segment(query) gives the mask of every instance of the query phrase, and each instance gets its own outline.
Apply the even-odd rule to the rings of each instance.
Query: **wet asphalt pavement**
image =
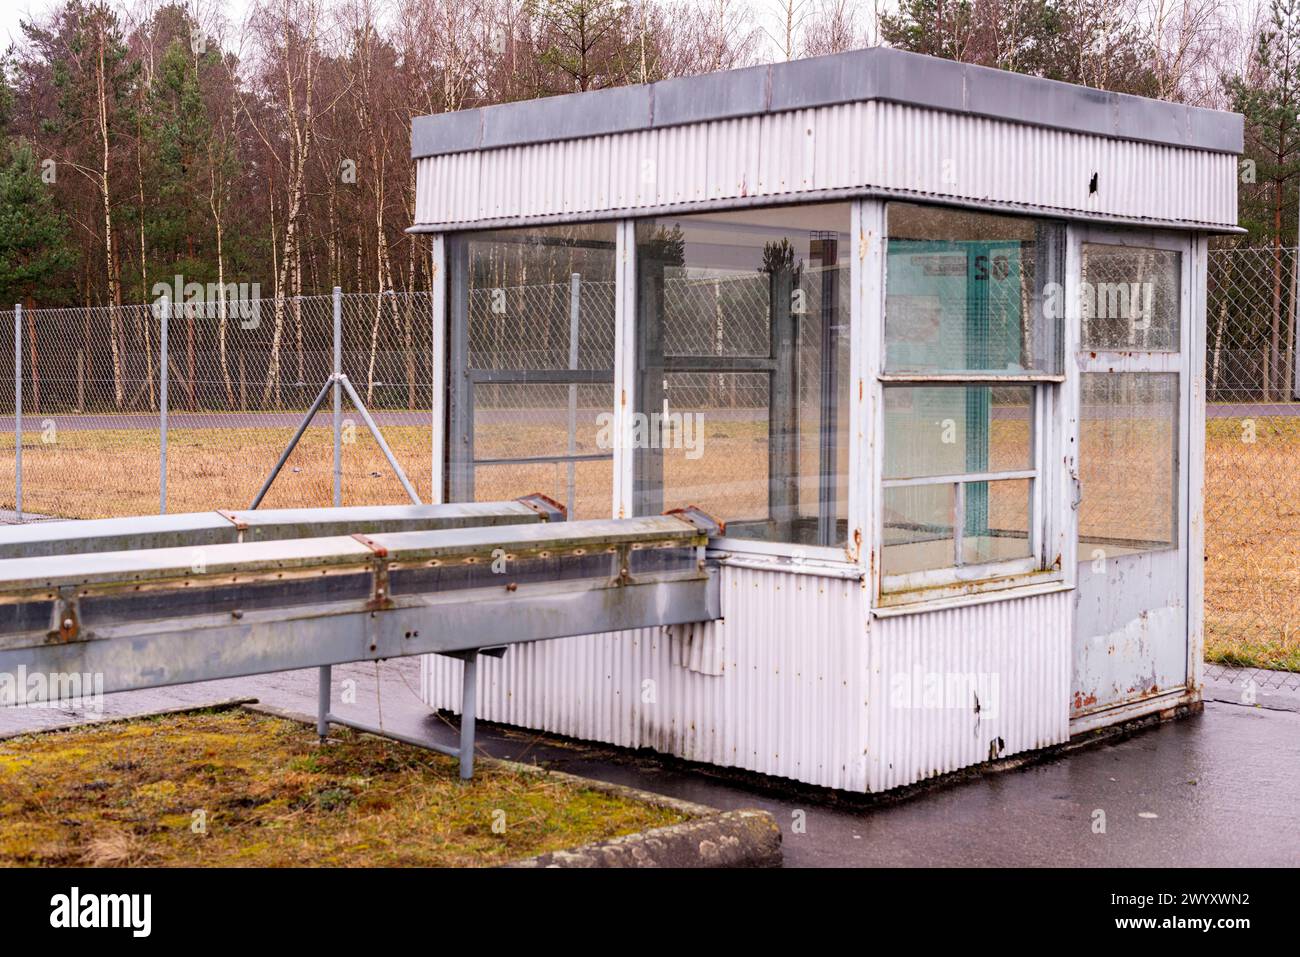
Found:
[[[1241,706],[1232,680],[1207,683],[1207,702],[1204,714],[1163,725],[1021,769],[990,774],[925,792],[892,804],[866,806],[819,791],[790,792],[781,782],[756,780],[653,755],[576,742],[480,723],[480,753],[542,764],[582,776],[632,785],[722,808],[757,807],[770,811],[783,828],[786,866],[1300,866],[1300,692],[1276,692],[1255,707]],[[407,734],[454,744],[455,727],[421,703],[418,660],[373,664],[336,667],[334,681],[356,680],[357,704],[333,710]],[[105,696],[104,718],[252,697],[275,708],[306,714],[315,710],[316,672],[312,670]],[[85,721],[84,713],[51,710],[0,711],[0,735]]]

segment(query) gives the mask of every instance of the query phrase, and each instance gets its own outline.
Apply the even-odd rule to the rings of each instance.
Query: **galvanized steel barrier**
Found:
[[[9,706],[54,700],[63,686],[54,676],[91,674],[107,693],[313,667],[319,668],[318,734],[325,740],[331,723],[396,736],[331,711],[331,669],[335,664],[434,653],[465,659],[464,700],[458,747],[416,742],[459,758],[461,778],[473,775],[475,667],[479,653],[499,653],[516,643],[588,633],[701,622],[721,616],[717,572],[705,560],[705,546],[718,525],[695,511],[635,519],[564,522],[562,509],[541,497],[494,504],[200,514],[15,526],[0,531],[0,673],[48,676],[46,683],[7,685],[21,700],[0,701]]]

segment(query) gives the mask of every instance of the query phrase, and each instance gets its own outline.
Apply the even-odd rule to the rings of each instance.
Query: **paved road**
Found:
[[[206,428],[294,428],[299,425],[306,410],[296,411],[215,413],[174,411],[169,414],[169,429]],[[38,429],[42,420],[51,419],[62,430],[157,430],[159,422],[157,413],[37,413],[29,411],[24,413],[24,429]],[[1281,417],[1300,417],[1300,403],[1224,403],[1207,405],[1208,418]],[[527,422],[531,424],[549,418],[562,427],[566,420],[566,410],[541,408],[532,410],[496,409],[479,409],[475,419],[481,424]],[[429,426],[430,411],[391,411],[375,410],[372,415],[379,426]],[[707,410],[707,415],[716,421],[767,421],[764,410],[744,409]],[[1023,409],[998,406],[993,409],[994,418],[1024,418],[1029,413]],[[315,416],[313,425],[330,426],[332,412],[326,411]],[[13,415],[0,416],[0,431],[13,431]],[[345,415],[356,415],[349,409],[345,409]]]
[[[786,866],[1139,866],[1300,865],[1300,830],[1294,819],[1300,789],[1300,713],[1210,701],[1202,716],[1168,724],[1026,769],[990,775],[885,806],[870,808],[828,799],[826,793],[796,795],[676,761],[481,724],[480,750],[492,755],[542,763],[583,776],[625,783],[725,808],[760,807],[770,811],[784,827]],[[420,703],[418,662],[405,660],[381,664],[336,668],[336,680],[356,680],[358,705],[340,710],[406,734],[454,743],[454,728]],[[114,716],[251,696],[276,707],[307,713],[315,707],[315,671],[302,671],[107,697],[105,714]],[[86,716],[72,712],[0,711],[0,733],[79,722]],[[1094,814],[1105,813],[1106,833],[1093,833]],[[801,817],[806,825],[801,833],[792,826]]]

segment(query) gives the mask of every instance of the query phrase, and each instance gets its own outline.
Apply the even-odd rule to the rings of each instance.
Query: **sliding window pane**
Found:
[[[698,504],[727,522],[729,537],[825,546],[844,545],[847,535],[850,208],[846,203],[745,210],[642,221],[637,227],[638,422],[643,438],[635,444],[637,512],[648,515],[685,504]],[[699,441],[687,450],[671,430]]]
[[[465,233],[451,237],[448,244],[449,374],[448,488],[450,501],[491,501],[542,491],[569,507],[573,518],[608,517],[612,500],[612,443],[607,429],[613,414],[615,227],[610,223]]]
[[[475,423],[473,454],[476,461],[547,456],[612,456],[611,416],[609,412],[611,389],[606,385],[534,384],[505,384],[481,383],[473,386],[473,411]]]
[[[1060,333],[1063,316],[1064,229],[1057,223],[894,202],[888,205],[888,224],[885,333],[887,373],[1055,374],[1061,372]]]
[[[1032,482],[1028,480],[1000,480],[996,481],[964,483],[963,488],[965,519],[962,541],[962,565],[982,564],[1026,558],[1032,554],[1030,528]]]
[[[883,498],[883,530],[882,571],[885,577],[951,567],[955,564],[956,542],[953,525],[956,485],[946,483],[934,485],[885,488]]]
[[[482,232],[455,239],[454,245],[463,247],[468,280],[465,302],[451,304],[468,313],[467,364],[470,369],[513,370],[613,369],[615,232],[612,223]],[[578,336],[570,335],[576,324]]]
[[[987,472],[1020,471],[1032,468],[1034,386],[939,385],[935,386],[891,385],[885,387],[885,479],[900,479]]]

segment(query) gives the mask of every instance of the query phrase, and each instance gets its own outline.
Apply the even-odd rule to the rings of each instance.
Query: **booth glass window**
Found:
[[[883,372],[883,460],[881,506],[883,591],[897,592],[974,577],[986,579],[1036,570],[1041,563],[1037,553],[1042,516],[1034,512],[1041,475],[1039,461],[1041,408],[1062,379],[1061,332],[1064,314],[1064,228],[1058,223],[901,203],[888,204]]]
[[[1100,243],[1082,243],[1081,255],[1080,311],[1081,315],[1081,349],[1104,351],[1178,352],[1180,348],[1181,282],[1181,257],[1178,251]]]
[[[1088,373],[1081,375],[1079,428],[1082,494],[1079,509],[1079,539],[1082,558],[1125,555],[1178,547],[1178,494],[1179,378],[1177,373]]]
[[[654,514],[676,507],[695,504],[727,523],[726,537],[815,546],[843,546],[847,532],[850,205],[818,204],[653,219],[637,223],[637,412],[633,425],[637,514]]]
[[[448,240],[449,393],[448,489],[450,501],[496,501],[540,491],[567,506],[571,518],[602,518],[611,515],[613,444],[608,440],[613,414],[615,299],[615,227],[611,224],[586,224],[457,234]]]
[[[1035,476],[1033,437],[1034,388],[1026,386],[902,385],[885,389],[886,420],[883,572],[888,575],[1030,557],[1030,483]]]
[[[901,203],[888,204],[888,241],[885,322],[885,368],[887,373],[1004,375],[1010,378],[1034,374],[1058,374],[1061,370],[1061,331],[1064,317],[1063,228],[1057,224],[1028,219]]]

